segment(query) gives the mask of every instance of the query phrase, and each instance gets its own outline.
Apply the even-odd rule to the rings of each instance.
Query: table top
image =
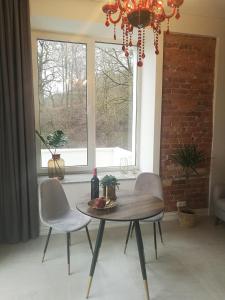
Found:
[[[77,209],[81,212],[93,218],[104,220],[113,221],[130,221],[141,220],[149,218],[157,215],[164,210],[164,204],[162,200],[156,197],[144,194],[142,195],[131,193],[126,195],[116,196],[118,197],[116,201],[117,205],[116,207],[104,210],[100,210],[89,207],[88,203],[90,199],[86,199],[81,202],[77,203]]]

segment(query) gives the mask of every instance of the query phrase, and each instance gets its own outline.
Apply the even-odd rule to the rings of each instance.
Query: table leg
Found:
[[[146,270],[145,265],[145,260],[144,249],[142,237],[141,231],[139,223],[139,221],[134,221],[135,231],[136,235],[136,239],[138,248],[140,262],[142,274],[144,282],[146,292],[146,296],[147,300],[150,300],[148,285],[147,278]]]
[[[130,237],[130,234],[132,226],[132,220],[129,224],[129,226],[126,239],[124,251],[124,254],[126,254],[127,244],[128,246],[128,241]]]
[[[99,252],[101,245],[104,232],[105,224],[105,220],[101,220],[100,223],[97,236],[95,247],[92,260],[89,276],[89,281],[87,293],[86,298],[90,297],[89,296],[90,291],[93,277],[97,260],[98,258]]]

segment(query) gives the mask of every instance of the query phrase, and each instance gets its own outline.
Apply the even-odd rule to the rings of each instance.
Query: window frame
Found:
[[[35,127],[38,131],[40,129],[38,83],[38,72],[37,49],[37,41],[41,39],[44,40],[57,41],[86,44],[87,48],[87,90],[87,112],[86,110],[87,118],[87,165],[83,166],[70,166],[65,168],[66,174],[83,173],[87,173],[93,170],[96,165],[96,157],[95,153],[96,149],[96,115],[95,82],[95,78],[94,74],[95,66],[95,45],[98,43],[117,44],[122,44],[122,40],[116,40],[118,41],[76,35],[70,34],[47,32],[33,30],[32,33],[32,53],[33,75],[34,102],[35,112]],[[131,168],[139,169],[139,156],[140,150],[138,146],[139,145],[140,129],[141,85],[141,71],[136,67],[136,84],[133,90],[135,93],[132,98],[136,101],[135,122],[132,127],[132,132],[135,128],[135,165],[132,165]],[[40,139],[36,138],[36,150],[37,170],[39,175],[46,175],[48,167],[41,167],[41,143]],[[103,172],[108,171],[117,171],[121,168],[118,166],[111,166],[107,167],[98,167],[99,170]],[[134,111],[133,116],[134,118]]]

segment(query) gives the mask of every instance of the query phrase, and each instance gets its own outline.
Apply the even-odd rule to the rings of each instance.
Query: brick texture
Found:
[[[214,77],[215,55],[216,39],[212,38],[193,35],[177,34],[165,34],[164,41],[163,85],[162,106],[161,152],[160,167],[160,173],[163,180],[164,191],[166,207],[167,212],[176,210],[176,202],[185,200],[185,189],[188,197],[188,203],[191,208],[206,208],[208,204],[210,161],[212,141],[213,94],[214,86]],[[208,158],[199,168],[200,176],[192,176],[187,184],[182,176],[181,169],[171,161],[170,157],[181,144],[189,144],[193,142],[202,150],[203,150]]]

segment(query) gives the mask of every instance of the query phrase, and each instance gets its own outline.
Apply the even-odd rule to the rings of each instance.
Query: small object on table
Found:
[[[106,198],[106,188],[107,186],[107,198],[109,198],[111,200],[115,200],[117,199],[116,192],[116,188],[119,188],[119,184],[118,180],[115,176],[111,175],[106,175],[102,178],[101,183],[101,185],[103,189],[103,196],[105,196]]]
[[[93,176],[91,180],[91,199],[95,199],[99,197],[99,180],[97,176],[97,168],[94,168],[93,172]]]
[[[106,202],[108,199],[108,186],[106,186]]]
[[[103,197],[99,198],[94,199],[94,203],[93,208],[95,206],[97,208],[104,208],[106,204],[106,199]]]
[[[105,197],[101,197],[99,198],[93,199],[88,202],[88,204],[91,208],[100,210],[104,210],[112,208],[116,206],[117,204],[116,202],[109,199],[106,199]]]

